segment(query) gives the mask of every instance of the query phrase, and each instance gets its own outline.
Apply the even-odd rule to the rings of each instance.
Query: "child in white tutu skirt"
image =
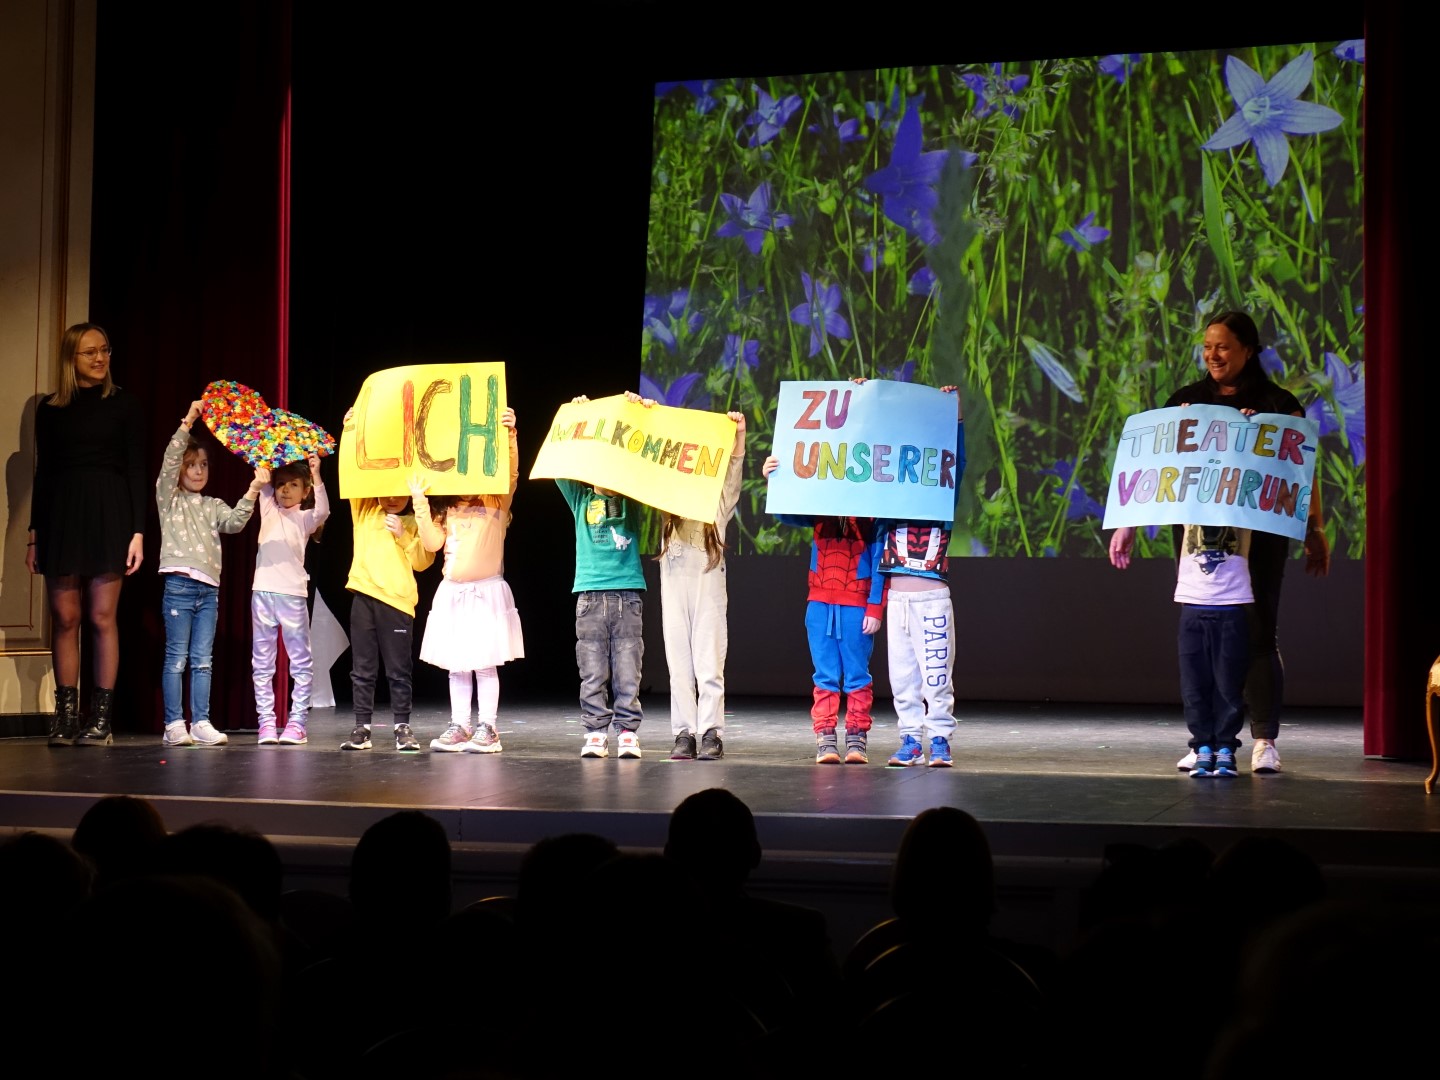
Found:
[[[410,484],[421,543],[430,551],[444,550],[443,578],[434,595],[420,650],[421,660],[449,671],[451,722],[443,734],[431,742],[431,750],[449,752],[498,753],[502,748],[498,732],[498,666],[524,656],[522,629],[511,590],[503,577],[504,536],[512,518],[510,510],[519,475],[514,409],[505,408],[499,421],[508,431],[511,471],[506,495],[439,496],[429,501],[417,479]],[[478,716],[472,726],[472,694]]]

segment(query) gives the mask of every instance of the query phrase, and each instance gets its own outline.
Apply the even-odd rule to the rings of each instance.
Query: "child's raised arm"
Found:
[[[315,502],[311,513],[309,533],[313,533],[330,517],[330,508],[328,496],[321,472],[321,461],[318,455],[310,454],[307,459],[312,481],[312,486]]]
[[[739,501],[745,449],[746,418],[743,412],[731,411],[725,415],[736,423],[736,434],[723,486],[715,523],[722,540]]]
[[[233,507],[225,508],[223,503],[218,504],[224,511],[219,516],[216,524],[219,531],[227,534],[240,532],[252,517],[262,488],[269,482],[270,472],[267,468],[257,467],[246,491]]]
[[[423,547],[430,552],[438,551],[445,543],[445,530],[433,521],[426,493],[426,484],[417,472],[411,475],[407,482],[411,495],[419,539]]]
[[[510,478],[508,494],[502,504],[507,511],[518,486],[519,469],[518,446],[516,427],[516,414],[512,407],[507,406],[500,418],[500,423],[508,429],[509,452],[510,462]]]

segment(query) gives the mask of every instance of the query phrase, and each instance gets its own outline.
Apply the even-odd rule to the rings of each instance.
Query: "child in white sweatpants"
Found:
[[[955,644],[954,611],[948,583],[948,550],[954,521],[888,521],[879,522],[882,544],[880,572],[888,578],[886,618],[889,675],[901,742],[887,764],[895,767],[926,764],[927,736],[930,767],[949,767],[953,764],[950,743],[955,728],[953,675]],[[965,464],[963,409],[957,396],[955,484],[958,492]],[[954,385],[942,388],[942,392],[955,393]]]
[[[728,647],[727,594],[724,537],[739,500],[746,426],[743,412],[729,412],[727,417],[736,422],[736,434],[715,522],[702,522],[667,514],[659,556],[663,631],[670,682],[671,728],[675,740],[671,759],[717,760],[723,757],[724,703],[724,671]]]

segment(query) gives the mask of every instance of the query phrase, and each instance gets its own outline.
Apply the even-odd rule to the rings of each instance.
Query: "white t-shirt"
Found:
[[[1206,606],[1223,606],[1253,603],[1253,596],[1248,569],[1251,530],[1229,526],[1185,525],[1174,599],[1178,603]]]

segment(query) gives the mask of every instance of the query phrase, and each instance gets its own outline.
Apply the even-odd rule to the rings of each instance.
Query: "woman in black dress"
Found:
[[[123,579],[141,566],[147,485],[141,447],[143,423],[139,400],[115,385],[110,375],[111,346],[102,328],[83,322],[65,330],[58,352],[57,391],[38,406],[36,417],[36,467],[27,560],[30,572],[44,574],[52,619],[52,656],[57,684],[57,706],[49,737],[50,745],[110,745],[112,737],[113,691],[118,671],[119,643],[116,613]],[[92,630],[93,684],[88,721],[82,726],[79,705],[80,623],[86,612]]]

